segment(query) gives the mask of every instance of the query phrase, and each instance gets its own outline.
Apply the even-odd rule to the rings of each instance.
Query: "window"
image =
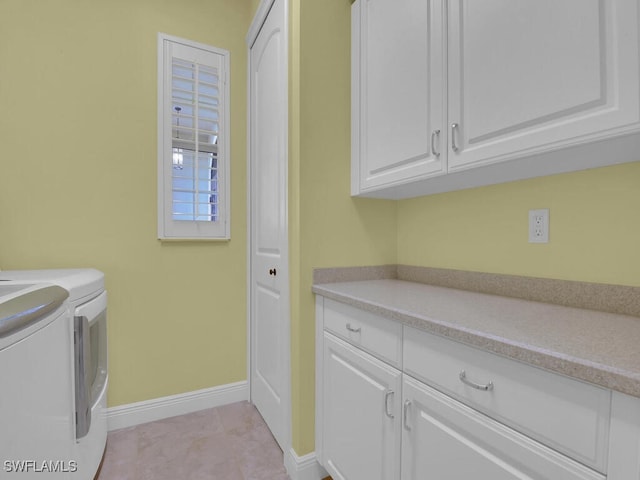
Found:
[[[158,238],[163,239],[230,239],[229,210],[229,91],[228,83],[229,55],[227,51],[159,33],[158,42]]]

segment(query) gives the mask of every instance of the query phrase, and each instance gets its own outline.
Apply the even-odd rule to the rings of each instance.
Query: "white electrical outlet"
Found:
[[[549,209],[529,210],[529,243],[549,243]]]

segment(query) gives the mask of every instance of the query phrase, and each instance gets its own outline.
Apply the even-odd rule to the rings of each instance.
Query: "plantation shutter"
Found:
[[[228,238],[228,188],[227,107],[226,64],[227,58],[210,47],[171,41],[164,38],[164,57],[163,114],[164,119],[163,166],[163,217],[164,229],[160,238]]]

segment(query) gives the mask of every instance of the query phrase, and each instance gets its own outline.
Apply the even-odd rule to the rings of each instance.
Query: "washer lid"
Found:
[[[69,292],[69,301],[74,302],[83,298],[104,290],[104,274],[96,269],[52,269],[50,270],[14,270],[0,271],[0,282],[8,280],[15,282],[28,283],[41,282],[53,284],[61,286]]]
[[[0,284],[0,339],[30,326],[61,306],[69,295],[67,291],[59,286],[38,284],[4,285]]]

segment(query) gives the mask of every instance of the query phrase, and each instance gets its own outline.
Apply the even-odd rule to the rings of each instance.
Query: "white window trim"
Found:
[[[229,83],[230,53],[226,50],[162,33],[158,33],[158,82],[157,113],[158,117],[157,136],[158,160],[157,168],[158,172],[158,239],[163,240],[229,240],[230,236],[230,111],[230,88]],[[177,222],[172,219],[172,199],[171,176],[172,165],[171,112],[166,112],[166,95],[170,84],[171,60],[168,47],[172,44],[180,44],[222,56],[223,71],[222,82],[223,107],[221,113],[220,125],[221,131],[218,158],[220,194],[219,221],[215,225],[211,222],[183,221]]]

